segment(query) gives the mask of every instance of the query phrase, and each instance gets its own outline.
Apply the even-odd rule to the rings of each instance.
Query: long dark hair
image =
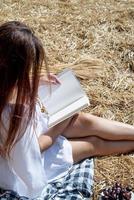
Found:
[[[45,56],[44,50],[40,40],[36,37],[31,29],[23,23],[16,21],[11,21],[5,23],[0,26],[0,141],[3,141],[2,136],[1,130],[2,122],[2,113],[5,107],[9,102],[9,100],[13,93],[14,88],[16,88],[16,93],[14,107],[13,111],[11,114],[9,128],[7,136],[5,141],[0,144],[0,155],[3,155],[5,157],[10,155],[10,151],[17,141],[21,138],[23,134],[18,131],[21,125],[22,119],[24,115],[24,105],[28,105],[29,109],[28,110],[28,123],[33,116],[35,109],[35,103],[39,81],[42,66]]]

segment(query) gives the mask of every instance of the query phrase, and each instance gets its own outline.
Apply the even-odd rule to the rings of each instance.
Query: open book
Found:
[[[72,116],[89,105],[89,100],[86,94],[82,88],[78,80],[71,69],[65,69],[64,71],[57,75],[58,78],[61,84],[54,85],[48,86],[50,85],[41,85],[39,88],[39,96],[47,112],[48,120],[48,127],[52,127],[64,120]]]

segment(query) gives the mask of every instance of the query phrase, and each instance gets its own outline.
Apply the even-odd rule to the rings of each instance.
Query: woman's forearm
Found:
[[[48,130],[47,133],[40,135],[38,139],[39,144],[40,148],[41,153],[42,152],[46,150],[50,147],[52,146],[56,139],[59,135],[59,133],[54,130],[56,129],[52,128]]]
[[[52,144],[53,146],[53,144],[58,136],[62,134],[70,124],[73,118],[72,116],[71,118],[69,118],[61,122],[48,130],[46,133],[39,136],[38,140],[41,152],[48,149]]]

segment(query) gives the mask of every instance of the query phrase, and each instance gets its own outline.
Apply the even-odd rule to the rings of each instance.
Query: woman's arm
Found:
[[[41,153],[42,152],[52,146],[58,136],[62,134],[67,128],[70,125],[73,118],[74,117],[70,118],[69,118],[60,123],[53,127],[49,129],[46,133],[39,136],[38,140],[40,148]]]
[[[39,144],[40,148],[40,151],[43,152],[43,151],[48,149],[55,141],[58,136],[59,136],[58,132],[54,132],[56,131],[52,128],[48,130],[47,133],[40,135],[38,139]]]

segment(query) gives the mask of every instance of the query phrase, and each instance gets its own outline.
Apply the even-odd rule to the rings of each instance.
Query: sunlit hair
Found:
[[[0,141],[2,141],[2,135],[1,131],[2,121],[2,112],[9,102],[9,100],[13,93],[14,88],[16,88],[15,102],[13,108],[13,112],[11,113],[8,133],[6,139],[3,144],[0,142],[0,155],[5,156],[3,157],[9,156],[11,149],[22,136],[24,133],[18,132],[21,125],[22,119],[24,115],[24,110],[26,103],[28,106],[28,111],[27,118],[29,122],[33,116],[35,111],[35,104],[40,75],[43,62],[44,60],[46,64],[44,49],[39,39],[35,36],[33,32],[29,27],[24,24],[17,21],[11,21],[6,23],[5,23],[0,26]]]

